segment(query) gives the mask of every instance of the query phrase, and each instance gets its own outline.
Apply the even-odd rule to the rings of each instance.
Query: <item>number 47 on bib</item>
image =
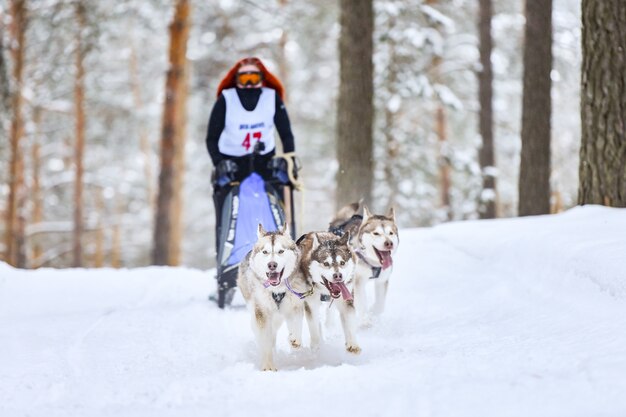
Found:
[[[251,134],[250,132],[247,133],[244,140],[241,145],[245,148],[246,151],[250,151],[249,150],[251,146],[251,135],[252,139],[256,139],[257,143],[261,141],[262,135],[263,134],[259,131],[255,131],[257,132],[252,132],[252,135]]]

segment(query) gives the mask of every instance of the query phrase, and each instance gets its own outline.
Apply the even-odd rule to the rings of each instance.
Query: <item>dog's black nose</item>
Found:
[[[333,273],[333,280],[336,281],[341,281],[342,279],[342,273],[340,272],[337,272]]]
[[[385,249],[388,250],[392,250],[393,248],[393,242],[389,240],[386,240],[384,244]]]
[[[274,271],[276,270],[278,265],[277,264],[276,262],[269,262],[268,265],[268,267],[270,271]]]

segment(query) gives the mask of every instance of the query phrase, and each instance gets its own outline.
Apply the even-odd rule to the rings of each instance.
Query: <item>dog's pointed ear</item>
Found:
[[[281,235],[287,235],[288,233],[288,229],[289,227],[287,222],[285,221],[283,224],[283,225],[280,232]]]
[[[395,211],[394,207],[391,207],[388,212],[386,217],[390,218],[395,223],[396,220],[395,215]]]
[[[312,250],[314,250],[321,245],[320,244],[317,234],[317,233],[313,233],[313,239]]]
[[[363,219],[362,224],[365,224],[367,221],[372,215],[366,205],[364,205],[363,208]]]
[[[262,224],[260,222],[258,225],[257,234],[257,238],[259,238],[263,237],[266,233],[266,231],[264,229]]]
[[[345,233],[344,233],[338,241],[340,245],[348,245],[348,244],[350,241],[350,233],[349,231]]]

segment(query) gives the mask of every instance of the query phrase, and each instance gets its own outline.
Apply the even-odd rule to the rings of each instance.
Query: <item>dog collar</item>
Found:
[[[294,290],[289,283],[288,277],[286,280],[285,278],[285,283],[288,290],[295,295],[300,299],[303,299],[308,296],[312,294],[313,294],[314,291],[312,287],[307,291],[303,293],[300,293]]]
[[[379,277],[382,269],[382,267],[372,265],[363,254],[361,251],[357,250],[356,252],[358,257],[362,260],[371,268],[372,274],[371,279],[374,279]]]

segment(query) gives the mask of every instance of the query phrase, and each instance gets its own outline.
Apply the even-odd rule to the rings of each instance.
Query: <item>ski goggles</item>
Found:
[[[243,72],[237,73],[237,83],[241,85],[255,85],[259,84],[262,80],[262,76],[261,72],[257,71],[249,71],[247,72]]]

